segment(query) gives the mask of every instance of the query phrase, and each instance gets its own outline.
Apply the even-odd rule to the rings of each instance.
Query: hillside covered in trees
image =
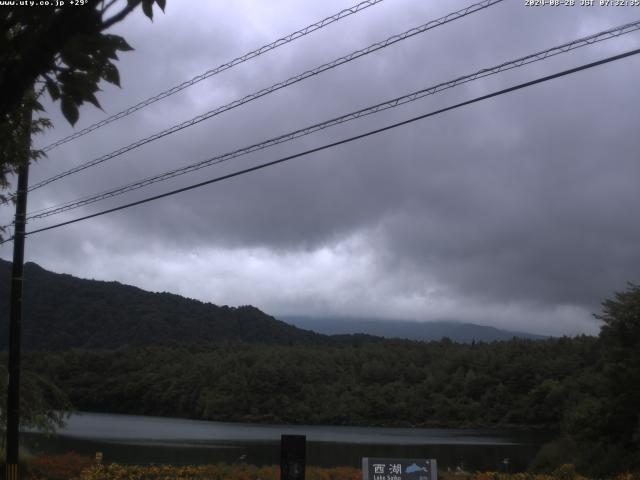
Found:
[[[120,283],[80,279],[69,275],[52,273],[33,263],[26,263],[24,269],[25,280],[24,297],[23,345],[25,349],[44,348],[54,350],[83,347],[88,348],[108,348],[127,345],[165,344],[179,342],[187,343],[234,342],[282,344],[295,343],[313,344],[327,341],[321,335],[295,327],[278,320],[251,306],[232,307],[214,305],[168,293],[154,293]],[[0,259],[0,311],[6,318],[8,314],[11,263]],[[6,349],[8,331],[4,327],[0,332],[0,345]]]

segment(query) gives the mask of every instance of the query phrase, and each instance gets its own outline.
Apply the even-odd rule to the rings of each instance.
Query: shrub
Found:
[[[28,478],[33,479],[62,480],[69,480],[75,478],[79,478],[83,470],[94,464],[94,459],[90,457],[80,455],[74,452],[69,452],[61,455],[41,455],[33,457],[28,461],[27,466]]]

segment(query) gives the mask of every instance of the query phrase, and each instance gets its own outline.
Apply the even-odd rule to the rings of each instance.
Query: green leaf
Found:
[[[47,80],[46,83],[46,87],[49,94],[52,100],[57,101],[60,97],[60,90],[57,84],[52,80]]]
[[[130,51],[134,50],[126,41],[124,38],[117,35],[107,34],[103,35],[104,40],[115,48],[115,50],[126,51]]]
[[[77,38],[67,43],[60,53],[61,58],[64,63],[72,69],[76,69],[87,70],[91,68],[93,64],[93,60],[89,51],[87,51],[86,46],[82,43],[82,39]]]
[[[115,65],[109,62],[104,67],[102,74],[102,78],[108,82],[117,86],[120,87],[120,78],[119,73]]]
[[[144,13],[148,18],[152,20],[153,18],[153,11],[152,7],[153,3],[154,0],[143,0],[142,3],[142,8]]]
[[[90,50],[97,63],[102,63],[108,59],[117,59],[116,48],[119,41],[113,38],[113,35],[99,33],[93,37],[88,37],[86,42],[86,47],[89,52]]]
[[[162,11],[164,12],[166,4],[166,0],[156,0],[156,2]]]
[[[118,41],[116,49],[122,51],[132,51],[135,49],[129,45],[124,38],[116,36],[118,40]]]
[[[75,125],[79,117],[78,109],[75,103],[72,98],[66,96],[61,99],[61,109],[63,114],[67,120],[71,125]]]
[[[85,96],[85,100],[89,102],[95,106],[96,107],[102,110],[102,108],[94,93],[90,92],[88,92]]]
[[[87,95],[96,91],[97,89],[98,75],[93,76],[83,72],[75,71],[64,75],[60,74],[59,78],[61,81],[62,93],[62,97],[71,98],[73,99],[75,104],[80,105],[85,100]]]

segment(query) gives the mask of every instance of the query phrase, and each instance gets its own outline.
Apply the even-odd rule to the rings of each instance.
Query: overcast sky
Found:
[[[398,129],[180,195],[28,237],[25,257],[48,269],[87,278],[118,281],[154,291],[167,291],[218,304],[252,304],[273,315],[295,314],[426,320],[452,319],[544,334],[598,333],[598,324],[590,315],[600,310],[600,301],[640,279],[640,171],[638,121],[640,58],[637,56],[423,120]],[[526,7],[523,0],[509,0],[442,26],[272,94],[31,193],[29,211],[61,203],[239,148],[289,131],[640,18],[638,7]],[[35,139],[36,145],[45,145],[231,59],[356,3],[348,0],[240,0],[232,2],[168,0],[165,15],[157,11],[153,24],[138,11],[112,30],[135,47],[118,62],[123,89],[105,85],[99,96],[105,112],[87,105],[74,131],[60,115],[58,104],[47,104],[55,129]],[[385,0],[380,4],[198,84],[119,121],[54,150],[31,169],[31,184],[326,62],[471,4],[456,0]],[[631,34],[474,82],[404,106],[99,203],[28,224],[29,231],[328,143],[519,83],[640,46],[640,33]],[[4,244],[0,256],[11,259],[11,244]],[[1,220],[10,220],[10,209],[3,207]]]

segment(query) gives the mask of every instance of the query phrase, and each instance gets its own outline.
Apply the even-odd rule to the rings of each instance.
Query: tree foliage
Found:
[[[34,428],[44,432],[51,433],[63,425],[66,414],[73,408],[68,396],[49,379],[30,370],[26,370],[22,373],[20,389],[20,420],[21,428]],[[0,366],[0,430],[2,434],[2,441],[4,445],[4,433],[6,429],[7,418],[5,409],[6,403],[8,373],[2,362]]]
[[[129,0],[124,4],[112,1],[89,0],[84,6],[63,6],[57,9],[24,7],[5,8],[0,15],[0,30],[4,32],[0,40],[2,75],[0,79],[0,90],[4,93],[0,99],[0,113],[3,117],[16,111],[25,95],[38,82],[44,84],[53,100],[60,100],[63,114],[73,125],[78,119],[78,107],[87,101],[100,108],[96,95],[101,79],[120,86],[118,71],[113,61],[118,59],[118,52],[132,50],[124,38],[104,32],[141,5],[145,15],[152,19],[154,2],[164,10],[166,0]]]
[[[123,38],[105,31],[123,19],[140,5],[147,17],[152,18],[154,3],[164,10],[166,0],[127,0],[127,2],[87,0],[86,4],[74,6],[68,5],[57,8],[25,6],[3,7],[0,11],[0,115],[0,188],[6,188],[9,175],[16,172],[17,167],[28,158],[32,160],[40,156],[42,152],[24,155],[25,143],[25,116],[34,110],[42,110],[41,105],[33,100],[34,92],[46,91],[54,101],[60,101],[62,113],[71,124],[75,124],[79,116],[78,107],[88,102],[100,108],[97,94],[101,80],[120,86],[119,73],[114,61],[118,59],[118,52],[133,50]],[[50,125],[46,119],[36,118],[28,131],[33,134]]]
[[[25,159],[32,161],[39,159],[44,153],[40,150],[29,148],[31,135],[37,134],[52,126],[50,121],[45,118],[32,119],[33,113],[43,112],[44,110],[39,100],[42,90],[38,93],[31,91],[26,93],[18,109],[11,114],[6,116],[4,121],[0,122],[0,179],[0,204],[5,203],[14,198],[4,193],[8,185],[8,178],[7,174],[15,172]],[[4,231],[4,227],[0,227],[0,239]]]
[[[608,395],[608,400],[611,412],[607,417],[610,431],[617,431],[618,441],[626,450],[637,452],[636,466],[640,468],[640,285],[630,284],[627,291],[616,293],[615,298],[603,301],[603,313],[596,317],[604,322],[600,336],[603,349],[603,372]]]
[[[0,202],[5,202],[12,198],[2,193],[8,186],[10,175],[16,172],[20,165],[37,159],[44,154],[40,151],[31,149],[30,136],[52,126],[47,118],[33,118],[33,113],[44,111],[38,97],[46,90],[53,101],[60,101],[62,113],[71,124],[75,124],[79,116],[78,108],[86,102],[101,108],[96,96],[101,80],[120,86],[119,74],[114,62],[118,57],[118,52],[133,50],[122,37],[104,32],[141,5],[146,16],[152,19],[154,3],[164,10],[166,0],[129,0],[125,2],[89,0],[83,5],[68,5],[57,8],[30,6],[6,6],[0,9],[0,120]],[[26,371],[21,386],[21,412],[22,426],[51,430],[62,424],[64,410],[71,408],[66,395],[47,379]],[[6,371],[0,371],[0,399],[6,395]],[[6,425],[6,411],[0,407],[0,425]]]
[[[569,431],[580,447],[583,465],[589,464],[594,473],[601,474],[629,469],[640,470],[640,285],[630,284],[626,291],[615,293],[614,298],[602,301],[602,313],[594,316],[603,322],[600,333],[598,346],[599,356],[595,373],[597,380],[593,385],[591,395],[585,398],[569,416]]]

